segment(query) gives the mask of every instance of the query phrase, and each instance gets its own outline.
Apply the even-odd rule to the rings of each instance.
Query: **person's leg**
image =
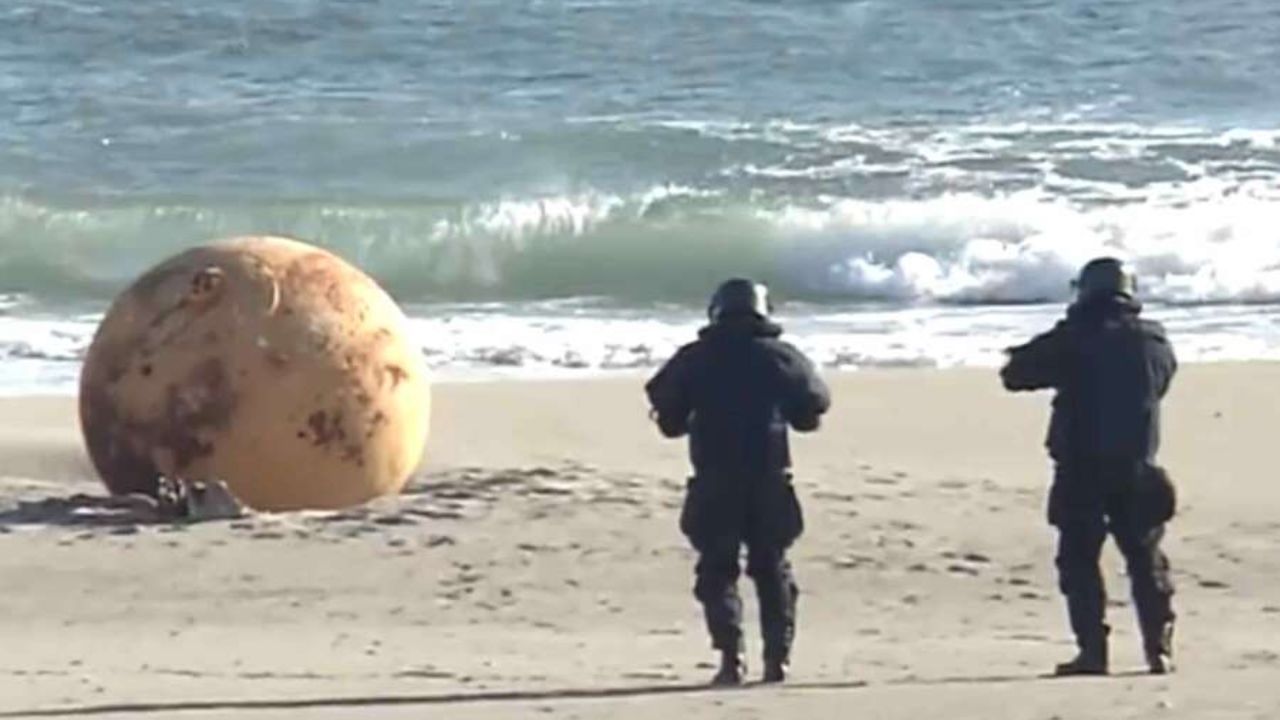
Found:
[[[1142,500],[1138,495],[1123,496],[1111,513],[1111,531],[1125,560],[1134,604],[1144,644],[1144,652],[1152,673],[1163,674],[1172,671],[1172,639],[1175,614],[1172,605],[1174,591],[1168,559],[1160,547],[1164,534],[1164,525],[1151,523],[1145,508],[1135,506]]]
[[[753,578],[757,593],[763,642],[764,678],[767,682],[778,682],[784,680],[795,635],[796,611],[798,592],[790,564],[786,557],[784,549],[767,542],[756,542],[748,538],[748,574]]]
[[[765,682],[781,682],[786,677],[796,630],[796,617],[798,590],[786,552],[803,532],[803,515],[788,472],[773,473],[752,479],[744,538],[748,551],[748,573],[754,580],[758,597],[763,645],[764,677]]]
[[[1105,674],[1108,670],[1108,657],[1107,638],[1110,630],[1105,621],[1106,592],[1099,565],[1101,550],[1105,541],[1106,530],[1103,518],[1077,517],[1061,524],[1056,562],[1058,570],[1060,588],[1066,599],[1070,624],[1079,648],[1079,655],[1073,660],[1058,666],[1058,674]]]
[[[1066,600],[1070,624],[1080,651],[1074,660],[1058,665],[1055,672],[1060,675],[1103,674],[1108,671],[1107,638],[1110,632],[1105,622],[1106,593],[1099,562],[1107,531],[1105,509],[1105,481],[1097,461],[1091,458],[1075,458],[1070,462],[1060,462],[1056,467],[1048,504],[1048,519],[1059,531],[1056,559],[1059,587]]]
[[[707,627],[713,647],[721,653],[721,666],[713,680],[714,684],[739,684],[745,669],[742,657],[742,605],[737,586],[740,569],[739,563],[740,543],[736,537],[725,536],[706,543],[701,549],[696,568],[695,596],[702,605]]]

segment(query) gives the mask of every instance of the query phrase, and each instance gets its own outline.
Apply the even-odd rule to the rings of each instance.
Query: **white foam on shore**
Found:
[[[682,344],[694,339],[703,319],[696,311],[676,308],[615,310],[576,304],[539,303],[514,306],[497,304],[411,307],[411,331],[436,376],[444,380],[511,378],[567,378],[618,372],[647,373],[667,359]],[[1001,362],[1003,349],[1049,327],[1061,314],[1062,305],[878,307],[790,306],[779,315],[790,340],[826,369],[849,370],[872,367],[925,367],[994,366]],[[0,316],[0,394],[74,393],[80,362],[95,329],[96,315],[65,319]],[[1188,362],[1280,359],[1280,306],[1226,305],[1218,306],[1154,306],[1147,314],[1166,323],[1181,360]]]

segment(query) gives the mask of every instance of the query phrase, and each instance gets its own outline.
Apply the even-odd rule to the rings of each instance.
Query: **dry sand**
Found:
[[[836,408],[822,433],[797,440],[797,479],[810,528],[793,553],[803,591],[792,683],[785,687],[706,692],[711,656],[690,589],[692,556],[675,526],[686,467],[683,444],[661,440],[646,419],[638,378],[566,382],[497,382],[440,386],[429,464],[405,495],[350,512],[277,515],[186,525],[138,524],[118,512],[75,514],[37,500],[100,492],[82,454],[70,399],[0,400],[0,717],[29,713],[204,718],[289,717],[789,717],[1082,719],[1087,718],[1280,718],[1280,483],[1273,473],[1274,428],[1280,427],[1280,364],[1194,366],[1185,369],[1168,406],[1165,461],[1179,482],[1184,502],[1168,543],[1179,585],[1179,674],[1164,679],[1144,676],[1124,578],[1108,547],[1116,678],[1045,680],[1042,673],[1072,650],[1052,572],[1052,534],[1042,517],[1048,467],[1041,446],[1048,396],[1005,396],[991,371],[884,371],[833,376]],[[759,650],[752,613],[751,652]]]

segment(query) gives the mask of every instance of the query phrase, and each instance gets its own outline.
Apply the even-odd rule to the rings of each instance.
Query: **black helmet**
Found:
[[[1120,296],[1133,299],[1137,291],[1137,281],[1135,276],[1121,260],[1109,257],[1094,259],[1086,264],[1073,284],[1077,294],[1077,302],[1085,302],[1097,299]]]
[[[708,307],[708,317],[713,323],[732,316],[754,316],[761,319],[766,319],[772,310],[768,295],[768,289],[765,285],[746,278],[732,278],[722,283],[713,294]]]

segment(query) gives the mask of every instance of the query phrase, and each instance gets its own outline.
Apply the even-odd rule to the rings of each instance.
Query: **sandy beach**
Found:
[[[1164,461],[1180,486],[1182,505],[1167,542],[1177,582],[1179,673],[1162,679],[1145,676],[1125,581],[1112,546],[1107,551],[1115,677],[1054,681],[1043,674],[1073,651],[1052,569],[1053,540],[1042,511],[1049,466],[1041,446],[1049,397],[1005,395],[991,370],[883,370],[832,375],[836,406],[822,433],[796,441],[797,481],[809,528],[793,554],[802,591],[792,682],[784,687],[705,691],[713,660],[691,590],[693,557],[675,526],[686,470],[684,444],[662,440],[648,423],[638,377],[438,385],[429,459],[404,495],[345,512],[264,515],[188,525],[142,524],[115,515],[75,516],[41,500],[102,491],[83,456],[71,398],[15,398],[0,400],[0,716],[191,717],[708,718],[791,717],[1079,719],[1092,718],[1276,718],[1280,710],[1280,486],[1273,474],[1273,432],[1280,423],[1280,364],[1210,364],[1185,367],[1167,404]],[[749,608],[751,676],[758,674],[758,632]]]

